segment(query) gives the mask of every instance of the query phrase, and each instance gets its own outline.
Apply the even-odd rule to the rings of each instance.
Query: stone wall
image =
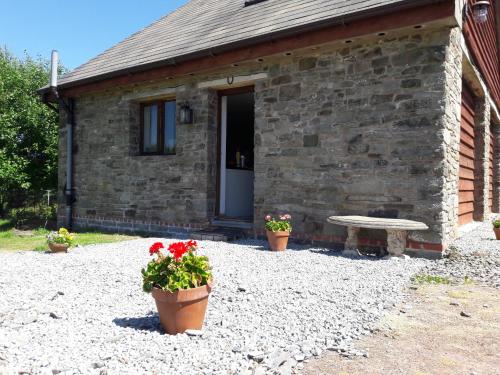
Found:
[[[436,135],[441,141],[441,152],[442,166],[441,177],[443,182],[439,217],[438,222],[441,227],[440,230],[443,244],[445,248],[450,241],[456,237],[458,228],[458,217],[459,199],[458,195],[459,187],[459,158],[462,90],[462,65],[463,55],[461,47],[461,30],[458,28],[453,28],[447,36],[446,51],[444,65],[445,69],[444,92],[443,104],[444,108],[444,117],[442,120],[443,130]]]
[[[345,228],[327,225],[324,219],[330,215],[359,214],[411,219],[428,223],[431,231],[411,234],[413,240],[440,244],[445,241],[445,227],[450,225],[452,211],[444,208],[445,201],[456,199],[457,163],[458,151],[456,131],[459,127],[461,77],[459,57],[449,32],[404,36],[376,44],[348,46],[333,53],[308,57],[286,64],[271,66],[269,80],[256,85],[256,226],[265,213],[278,210],[291,212],[295,216],[294,225],[296,232],[317,233],[320,239],[345,234]],[[458,85],[451,81],[458,76]]]
[[[489,200],[489,187],[490,183],[489,168],[490,146],[490,105],[488,99],[484,98],[477,98],[475,112],[475,122],[474,126],[475,144],[475,187],[474,204],[475,210],[474,221],[482,221],[488,218],[490,213]]]
[[[493,171],[494,177],[496,182],[493,187],[493,207],[492,209],[493,213],[500,213],[500,180],[499,182],[500,171],[500,125],[496,125],[492,123],[492,126],[491,130],[493,133],[495,149],[493,167]]]
[[[255,82],[255,227],[258,233],[262,225],[262,217],[269,212],[289,212],[293,215],[294,237],[341,243],[346,229],[326,224],[326,217],[335,214],[356,214],[413,219],[428,223],[430,231],[411,233],[411,241],[435,243],[435,251],[453,235],[457,212],[458,134],[460,115],[461,58],[456,29],[429,32],[412,30],[406,34],[325,46],[316,50],[298,51],[291,56],[281,56],[184,79],[110,90],[78,97],[76,103],[75,156],[76,216],[82,225],[98,226],[106,218],[116,228],[134,228],[135,223],[148,223],[158,229],[179,226],[201,227],[207,225],[215,213],[217,156],[217,94],[215,89],[197,89],[196,82],[241,74],[267,72],[267,78]],[[195,124],[177,126],[177,154],[168,156],[139,156],[139,100],[166,91],[180,102],[187,101],[195,111]],[[61,128],[60,185],[64,185],[65,135]],[[383,244],[385,233],[366,232],[361,234]]]
[[[214,168],[212,155],[215,139],[214,99],[212,90],[197,90],[185,86],[173,92],[178,102],[189,102],[194,110],[194,124],[177,126],[177,155],[153,156],[139,156],[140,124],[139,101],[128,99],[133,94],[149,93],[151,87],[81,96],[76,102],[76,125],[74,133],[74,182],[76,189],[75,215],[82,217],[161,222],[167,225],[199,224],[206,225],[214,204],[214,188],[208,186],[214,177]],[[61,128],[60,159],[60,184],[64,185],[65,167],[65,131]]]

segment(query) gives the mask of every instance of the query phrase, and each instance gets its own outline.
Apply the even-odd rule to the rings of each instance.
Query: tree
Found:
[[[5,49],[0,50],[0,212],[7,206],[15,204],[16,197],[26,196],[33,193],[48,189],[56,189],[57,185],[58,125],[58,114],[42,103],[36,91],[48,83],[50,71],[48,61],[40,59],[33,59],[27,55],[22,60],[15,57]]]

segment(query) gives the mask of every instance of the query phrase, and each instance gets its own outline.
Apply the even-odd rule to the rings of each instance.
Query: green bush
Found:
[[[29,207],[14,209],[10,210],[9,217],[14,224],[16,228],[45,226],[48,221],[55,221],[57,216],[56,210],[57,210],[56,204],[49,206],[45,206]]]
[[[32,194],[57,187],[58,127],[58,114],[43,103],[37,93],[38,89],[47,84],[49,77],[49,64],[47,60],[33,59],[27,55],[22,59],[16,57],[6,50],[0,48],[0,214],[4,215],[9,208],[16,208],[28,205],[28,199]]]

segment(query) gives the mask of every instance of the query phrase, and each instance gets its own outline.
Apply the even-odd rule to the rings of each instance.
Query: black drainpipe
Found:
[[[52,51],[52,57],[50,90],[59,103],[59,109],[51,104],[44,93],[42,97],[43,102],[51,108],[59,113],[61,107],[66,113],[66,180],[64,191],[66,206],[65,210],[66,220],[65,226],[68,230],[72,230],[73,224],[72,220],[73,204],[76,200],[75,197],[73,183],[73,133],[75,117],[74,114],[75,102],[73,98],[67,98],[66,100],[62,97],[60,95],[57,88],[57,74],[58,56],[57,51]]]
[[[60,109],[61,108],[66,112],[66,165],[66,180],[64,190],[65,200],[66,204],[65,213],[66,219],[65,226],[68,230],[72,230],[73,222],[72,224],[73,203],[76,201],[74,192],[73,181],[73,140],[74,118],[74,110],[75,104],[74,99],[70,98],[64,100],[59,94],[56,87],[51,87],[52,93],[58,100]],[[46,105],[59,112],[59,110],[48,102],[44,94],[43,100]]]
[[[73,210],[73,204],[75,200],[73,184],[73,140],[74,118],[74,99],[68,98],[67,104],[64,107],[67,115],[66,134],[67,145],[66,146],[67,150],[66,163],[66,180],[65,191],[64,191],[66,199],[66,225],[68,230],[71,230],[73,226],[72,218]]]

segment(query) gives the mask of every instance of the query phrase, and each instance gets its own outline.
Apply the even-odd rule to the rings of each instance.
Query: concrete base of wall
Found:
[[[126,219],[122,220],[109,218],[73,216],[73,230],[97,229],[110,232],[121,233],[141,234],[156,235],[160,237],[167,237],[186,238],[192,236],[193,232],[197,232],[205,228],[204,226],[195,224],[175,223],[171,223],[151,221],[143,221]],[[329,249],[335,251],[342,251],[344,247],[345,238],[341,236],[330,236],[326,237],[310,236],[304,233],[293,233],[290,239],[290,244],[295,244],[310,245],[314,247]],[[438,259],[442,257],[442,253],[443,246],[440,244],[422,243],[409,240],[405,254],[414,257],[421,257],[431,259]],[[365,238],[359,238],[359,250],[375,254],[383,254],[387,245],[385,241]],[[264,231],[251,231],[247,231],[248,237],[262,240],[266,240],[266,236]],[[65,216],[58,216],[58,223],[65,223]]]
[[[106,218],[88,217],[83,217],[75,216],[73,219],[73,230],[79,231],[77,230],[94,229],[109,232],[120,233],[141,234],[156,235],[162,237],[174,237],[181,238],[188,237],[190,232],[202,229],[202,226],[199,226],[191,224],[175,224],[162,222],[129,220],[119,220]],[[58,219],[58,223],[65,223],[65,217],[59,215]]]

